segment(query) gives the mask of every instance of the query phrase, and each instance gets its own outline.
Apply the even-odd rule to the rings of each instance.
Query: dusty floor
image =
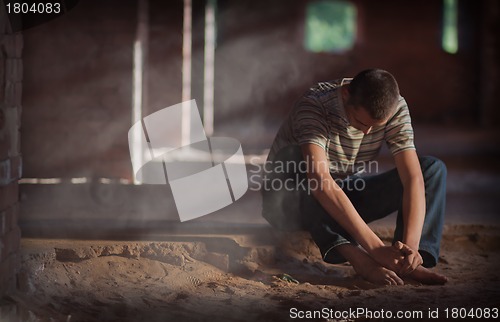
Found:
[[[11,311],[3,309],[1,321],[233,321],[288,321],[301,312],[308,315],[307,310],[330,310],[331,315],[323,315],[316,319],[322,321],[355,320],[353,315],[339,316],[343,310],[367,309],[379,320],[400,310],[407,314],[421,314],[425,318],[437,309],[441,319],[454,308],[500,308],[500,228],[469,226],[446,226],[438,271],[448,276],[450,280],[446,286],[426,286],[410,281],[404,286],[377,287],[362,280],[349,265],[330,265],[322,262],[314,245],[307,234],[273,236],[267,232],[263,236],[235,235],[166,237],[159,241],[136,242],[27,239],[22,240],[22,270],[18,283],[23,292],[11,296]],[[376,232],[386,240],[390,240],[391,231],[380,229]],[[369,312],[358,312],[357,321],[370,318]],[[283,277],[285,272],[297,280],[298,284]],[[382,309],[385,316],[377,315]]]

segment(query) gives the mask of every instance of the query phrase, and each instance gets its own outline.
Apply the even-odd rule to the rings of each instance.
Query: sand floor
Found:
[[[463,226],[446,226],[440,260],[436,270],[448,276],[450,281],[444,286],[427,286],[408,280],[404,286],[376,286],[362,280],[348,264],[332,265],[323,263],[316,248],[307,233],[253,236],[239,235],[196,236],[168,236],[160,241],[92,241],[37,239],[23,239],[22,244],[22,269],[19,275],[19,286],[22,291],[5,300],[0,315],[0,321],[237,321],[289,321],[298,316],[313,317],[319,321],[396,320],[396,313],[426,319],[439,313],[439,321],[455,312],[471,314],[470,309],[481,308],[471,313],[485,315],[485,308],[490,309],[493,318],[494,311],[500,309],[500,228],[467,225]],[[386,241],[390,241],[391,230],[378,229],[377,233]],[[293,277],[298,283],[285,277],[283,272]]]

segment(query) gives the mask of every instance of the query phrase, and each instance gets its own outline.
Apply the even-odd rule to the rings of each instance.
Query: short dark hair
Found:
[[[373,119],[378,120],[383,120],[389,117],[396,107],[399,99],[399,88],[396,80],[393,75],[386,71],[381,69],[368,69],[361,72],[354,77],[349,86],[349,98],[347,104],[365,108]]]

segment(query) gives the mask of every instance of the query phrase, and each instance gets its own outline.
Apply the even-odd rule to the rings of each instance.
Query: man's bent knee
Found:
[[[446,178],[447,172],[447,168],[444,162],[436,157],[430,156],[419,157],[419,159],[422,171],[424,175],[424,177],[437,176],[435,175],[440,176],[444,178]]]

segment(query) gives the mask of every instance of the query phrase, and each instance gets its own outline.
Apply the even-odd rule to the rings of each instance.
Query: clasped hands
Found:
[[[370,255],[382,266],[395,272],[401,277],[405,276],[413,272],[418,266],[422,265],[423,260],[418,251],[399,241],[391,246],[387,246],[379,247],[373,250]]]

